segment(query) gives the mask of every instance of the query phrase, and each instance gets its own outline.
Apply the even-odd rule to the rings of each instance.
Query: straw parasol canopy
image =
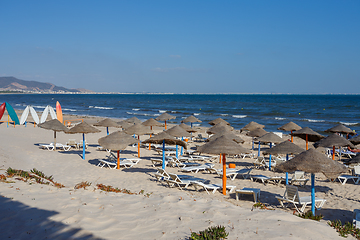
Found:
[[[137,124],[141,124],[142,122],[142,121],[138,119],[138,118],[134,116],[134,117],[124,120],[125,121],[129,123]]]
[[[194,129],[187,125],[183,123],[182,122],[179,126],[188,132],[193,133],[191,132],[196,132],[198,131]]]
[[[237,143],[244,143],[245,141],[243,139],[231,132],[222,132],[224,133],[219,133],[215,134],[206,140],[207,142],[212,141],[218,138],[219,137],[224,136],[224,135],[231,139]]]
[[[357,136],[353,138],[350,139],[350,143],[351,142],[356,145],[360,143],[360,135],[358,136]]]
[[[348,161],[345,163],[350,164],[355,164],[360,163],[360,154],[357,154],[356,156],[352,158]]]
[[[267,131],[262,128],[259,128],[255,129],[245,134],[248,136],[253,137],[260,137],[268,133]]]
[[[356,132],[355,132],[349,128],[343,125],[343,124],[339,124],[329,129],[325,130],[325,132],[338,133],[343,133],[351,135],[356,135]]]
[[[125,129],[124,132],[130,135],[136,134],[137,135],[142,135],[149,134],[153,133],[153,131],[149,129],[145,126],[141,124],[133,124],[133,125]]]
[[[149,127],[156,126],[160,126],[158,127],[162,126],[162,123],[161,123],[157,121],[152,118],[151,118],[147,120],[143,122],[142,121],[142,125],[147,126],[151,126]]]
[[[94,127],[90,125],[85,122],[81,122],[83,123],[78,124],[72,128],[67,131],[66,133],[70,134],[74,134],[81,133],[83,134],[83,158],[85,161],[85,144],[86,146],[85,139],[85,134],[92,133],[101,132],[101,131]]]
[[[92,126],[85,122],[83,122],[81,123],[76,125],[67,131],[66,133],[71,134],[84,133],[82,134],[94,133],[101,132],[100,130]]]
[[[224,123],[218,123],[207,130],[206,133],[211,134],[213,134],[225,132],[229,132],[233,130],[233,126],[232,128],[231,126]]]
[[[118,155],[117,160],[117,169],[120,169],[120,151],[125,149],[128,146],[137,142],[137,140],[123,132],[118,131],[111,134],[105,137],[99,138],[98,142],[101,146],[107,149],[109,149],[117,151]]]
[[[340,174],[347,171],[346,167],[338,162],[334,161],[327,157],[325,155],[314,149],[310,149],[303,152],[296,156],[290,160],[275,167],[281,171],[287,172],[291,172],[297,170],[304,171],[308,173],[317,173],[321,172],[327,177],[332,179],[335,178]]]
[[[192,115],[191,115],[180,122],[184,123],[188,122],[192,123],[197,122],[203,122],[194,116]]]
[[[308,136],[308,141],[312,142],[316,142],[323,138],[324,138],[324,136],[314,131],[310,128],[309,127],[305,127],[292,133],[293,136],[296,136],[305,140],[306,140],[306,136]]]
[[[109,133],[108,128],[111,127],[121,128],[121,126],[119,124],[112,120],[108,118],[106,118],[101,121],[94,124],[93,125],[93,126],[97,126],[106,127],[107,129],[107,135],[109,135]]]
[[[156,118],[155,119],[155,120],[160,121],[165,121],[173,119],[177,118],[176,117],[165,112],[165,113],[162,114]]]
[[[322,139],[314,144],[315,147],[344,147],[349,146],[352,148],[356,147],[348,140],[343,137],[340,136],[335,133],[332,134]]]
[[[116,123],[119,125],[124,129],[128,128],[134,125],[134,123],[130,123],[124,120]]]
[[[231,124],[221,118],[218,118],[216,119],[209,122],[207,122],[211,125],[216,125],[220,123],[224,123],[228,125],[229,125]]]
[[[247,125],[240,129],[241,131],[245,130],[252,131],[258,128],[263,128],[266,126],[261,124],[260,124],[253,121],[251,121],[251,122],[247,124]]]
[[[230,138],[226,136],[221,136],[212,141],[209,142],[197,148],[197,152],[198,151],[202,153],[215,154],[222,154],[223,158],[222,161],[223,165],[222,190],[223,188],[222,192],[225,196],[226,194],[226,155],[235,155],[243,153],[248,153],[251,151],[244,148],[240,145],[235,142]]]
[[[117,131],[99,139],[98,142],[102,147],[116,151],[121,150],[123,150],[128,146],[137,142],[137,140],[129,135],[123,132],[119,131]]]
[[[63,125],[59,120],[55,119],[51,120],[50,120],[43,123],[38,124],[38,127],[43,128],[49,130],[53,130],[54,132],[54,149],[56,152],[56,132],[67,132],[68,130],[68,128]]]
[[[185,149],[187,148],[187,144],[183,141],[179,140],[165,132],[162,132],[142,142],[144,143],[148,143],[163,144],[161,143],[165,142],[165,144],[174,145],[178,145],[184,147]]]
[[[287,141],[282,142],[271,148],[264,151],[263,154],[298,154],[304,151],[306,151],[297,145],[291,142],[286,140]]]
[[[287,123],[284,125],[278,128],[278,130],[289,131],[296,131],[301,129],[301,127],[295,123],[291,121],[288,123]]]
[[[121,128],[121,126],[117,123],[111,119],[107,118],[106,119],[102,119],[104,120],[98,122],[94,124],[93,125],[93,126],[108,127],[112,127]]]
[[[167,130],[166,133],[167,133],[172,136],[177,137],[189,137],[193,136],[184,129],[178,125],[175,126]]]
[[[272,132],[269,132],[262,136],[257,138],[258,141],[265,143],[279,143],[283,141],[284,140],[277,135]]]

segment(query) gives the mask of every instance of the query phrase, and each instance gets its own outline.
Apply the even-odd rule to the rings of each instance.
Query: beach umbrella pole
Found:
[[[178,145],[176,145],[176,158],[178,158]]]
[[[291,135],[291,140],[292,144],[293,142],[293,135]],[[291,129],[291,134],[292,134],[293,131]]]
[[[312,201],[311,205],[311,209],[314,216],[315,216],[315,185],[314,187],[315,183],[314,185],[315,181],[315,174],[313,173],[311,173],[311,203]]]
[[[270,153],[269,158],[269,170],[271,170],[271,162],[272,156]],[[270,143],[270,150],[272,146],[272,143]]]
[[[166,119],[165,121],[165,130],[167,130]]]
[[[106,127],[107,131],[107,135],[109,135],[109,132],[108,127]]]
[[[181,147],[181,152],[180,154],[182,157],[183,153],[183,147]],[[184,140],[182,136],[182,142]]]
[[[286,185],[288,185],[288,172],[286,172]]]
[[[163,140],[163,157],[162,168],[165,169],[165,140]]]
[[[222,158],[223,166],[223,175],[222,180],[223,186],[222,191],[223,195],[226,195],[226,158],[224,153],[223,155],[223,160]]]
[[[258,158],[260,155],[260,140],[258,143]]]
[[[306,150],[308,150],[308,135],[306,133]]]
[[[138,134],[138,158],[140,158],[140,138]]]
[[[149,143],[149,150],[151,150],[151,143]],[[152,126],[150,126],[151,132],[152,130]],[[150,139],[152,135],[150,132]]]
[[[332,159],[333,160],[335,160],[335,146],[333,146]]]
[[[117,153],[117,169],[120,169],[120,150],[118,150]]]
[[[254,150],[254,138],[252,138],[252,150]]]
[[[85,144],[86,146],[85,141],[85,135],[83,132],[83,160],[85,160]]]
[[[56,131],[54,131],[54,151],[56,151]]]

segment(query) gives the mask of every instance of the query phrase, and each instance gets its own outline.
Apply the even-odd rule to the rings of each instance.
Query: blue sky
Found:
[[[103,92],[243,93],[360,93],[360,0],[339,1],[324,0],[320,1],[157,1],[11,1],[0,0],[0,76],[12,76],[25,80],[33,80],[52,83],[69,88],[83,88]]]

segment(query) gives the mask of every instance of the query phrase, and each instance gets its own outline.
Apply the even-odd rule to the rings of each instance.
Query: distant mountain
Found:
[[[0,77],[0,91],[17,91],[21,92],[42,93],[91,93],[92,91],[84,89],[69,89],[64,87],[60,87],[50,83],[46,83],[35,81],[31,81],[21,80],[14,77]]]

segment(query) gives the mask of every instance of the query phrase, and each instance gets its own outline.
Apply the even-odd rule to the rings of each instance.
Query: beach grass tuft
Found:
[[[298,216],[305,219],[309,219],[319,221],[323,218],[323,215],[319,214],[321,215],[316,215],[314,216],[312,212],[313,211],[307,211],[307,212],[302,214],[298,214]]]
[[[331,220],[333,221],[329,221],[328,224],[329,225],[334,228],[335,228],[339,235],[343,237],[347,237],[349,234],[353,236],[357,239],[360,239],[360,229],[356,228],[351,222],[345,222],[345,224],[342,224],[340,220]]]
[[[75,185],[74,189],[77,189],[84,188],[85,191],[87,189],[85,188],[91,186],[91,184],[93,184],[86,181],[84,182],[85,181],[82,182]]]
[[[221,225],[217,226],[210,227],[207,229],[198,233],[195,232],[191,232],[191,236],[190,239],[195,240],[217,240],[226,239],[229,234],[230,233],[227,233],[224,226],[219,226]]]

